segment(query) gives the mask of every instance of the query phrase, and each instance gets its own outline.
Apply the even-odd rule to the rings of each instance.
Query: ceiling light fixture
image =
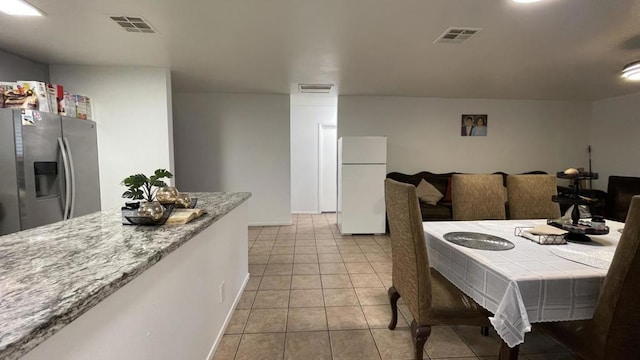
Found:
[[[0,0],[0,11],[1,11],[9,15],[18,16],[43,16],[43,12],[33,6],[25,1],[21,0]]]
[[[625,66],[622,71],[621,76],[622,77],[628,80],[635,81],[640,81],[640,61],[636,61]]]

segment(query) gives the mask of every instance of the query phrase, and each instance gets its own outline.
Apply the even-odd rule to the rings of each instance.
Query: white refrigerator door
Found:
[[[387,157],[387,138],[383,136],[361,136],[357,137],[343,137],[339,140],[342,142],[341,151],[342,149],[340,161],[344,164],[385,164]]]
[[[341,169],[341,203],[339,227],[342,234],[376,234],[385,232],[385,213],[384,190],[384,181],[386,174],[386,167],[383,163],[382,165],[344,165]]]

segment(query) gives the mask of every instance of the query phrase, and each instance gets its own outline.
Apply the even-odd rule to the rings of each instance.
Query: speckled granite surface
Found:
[[[53,224],[0,237],[0,359],[12,360],[17,359],[146,270],[249,198],[251,193],[192,193],[198,200],[197,207],[207,209],[208,213],[185,225],[166,225],[157,227],[121,225],[120,209],[108,210]]]

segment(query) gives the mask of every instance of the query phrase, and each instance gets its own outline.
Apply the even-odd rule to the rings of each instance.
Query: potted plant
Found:
[[[146,200],[149,202],[154,201],[157,188],[163,187],[168,185],[161,179],[168,178],[172,178],[173,174],[165,169],[157,169],[152,176],[148,177],[143,174],[134,174],[124,179],[121,184],[127,187],[127,191],[122,194],[122,198],[127,198],[135,200]]]

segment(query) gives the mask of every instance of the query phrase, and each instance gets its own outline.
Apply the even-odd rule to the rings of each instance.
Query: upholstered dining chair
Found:
[[[392,251],[392,285],[388,291],[392,313],[389,330],[395,329],[398,315],[397,303],[400,297],[403,298],[412,316],[411,331],[415,354],[415,359],[422,360],[424,346],[430,334],[432,325],[476,325],[484,327],[489,326],[488,318],[491,314],[459,290],[435,270],[429,267],[429,263],[416,188],[412,185],[385,179],[385,197],[387,214],[389,223]]]
[[[505,206],[506,198],[502,175],[496,174],[452,174],[452,211],[454,220],[502,220],[506,219],[506,213]]]
[[[509,219],[555,219],[561,217],[560,207],[558,203],[552,201],[552,196],[557,194],[557,180],[555,175],[508,175],[506,179],[508,199]]]
[[[636,195],[632,199],[623,231],[611,264],[603,284],[593,317],[589,320],[545,323],[540,324],[550,335],[573,350],[576,355],[588,360],[613,359],[619,360],[628,359],[636,359],[640,357],[637,348],[640,341],[640,311],[638,307],[640,300],[640,195]]]

